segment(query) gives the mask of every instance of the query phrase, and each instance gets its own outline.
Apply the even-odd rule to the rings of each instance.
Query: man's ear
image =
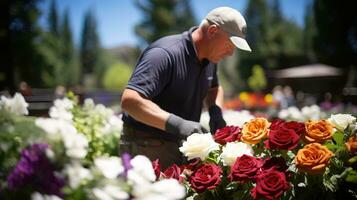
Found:
[[[214,25],[210,25],[207,30],[207,35],[210,40],[219,30],[219,27],[217,25],[213,24]]]

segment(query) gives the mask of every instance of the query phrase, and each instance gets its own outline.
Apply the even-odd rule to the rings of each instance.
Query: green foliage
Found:
[[[107,89],[116,90],[120,90],[120,91],[124,90],[125,87],[131,75],[132,71],[132,70],[128,65],[121,63],[116,63],[108,68],[104,75],[103,82],[103,86]]]
[[[259,65],[254,65],[252,69],[252,74],[249,78],[248,80],[248,84],[251,89],[256,92],[261,92],[267,85],[267,83],[263,68]]]
[[[317,32],[314,38],[314,51],[316,52],[318,59],[322,62],[339,67],[347,67],[351,65],[357,66],[356,56],[357,56],[356,36],[357,26],[357,19],[355,16],[355,5],[353,1],[347,1],[341,4],[334,0],[315,0],[313,5],[314,9],[316,26]]]
[[[71,30],[69,22],[70,21],[69,16],[68,10],[65,11],[63,18],[60,24],[58,26],[58,21],[57,8],[53,0],[50,9],[49,20],[50,32],[42,32],[42,43],[37,45],[37,50],[40,55],[43,67],[43,68],[40,72],[41,77],[45,86],[50,87],[54,87],[58,85],[70,86],[78,83],[79,75],[79,66],[78,62],[76,58],[76,53],[74,47]]]
[[[97,30],[97,23],[95,18],[91,10],[89,10],[85,15],[82,31],[81,40],[80,53],[81,65],[83,72],[83,73],[87,74],[89,73],[93,73],[95,69],[98,64],[100,53],[100,45]]]
[[[172,34],[176,34],[188,29],[191,26],[195,25],[195,19],[188,0],[183,0],[179,1],[175,0],[150,0],[142,1],[136,0],[135,3],[138,8],[143,12],[144,16],[144,20],[135,27],[135,31],[137,35],[145,41],[149,43],[154,41],[161,37]]]
[[[48,16],[48,20],[49,30],[52,34],[57,35],[59,34],[59,30],[58,15],[57,7],[55,1],[56,0],[51,0],[50,9],[49,9],[50,11]]]
[[[33,85],[39,84],[38,65],[37,57],[38,55],[35,49],[35,39],[37,39],[39,35],[39,27],[37,21],[40,15],[39,7],[38,4],[41,0],[1,0],[0,15],[1,20],[0,27],[0,48],[3,52],[0,54],[1,66],[2,66],[0,71],[5,73],[5,80],[0,82],[0,88],[4,85],[14,90],[16,83],[20,82],[20,80],[24,80]]]
[[[274,68],[279,67],[285,63],[283,58],[293,58],[301,56],[303,54],[302,49],[302,29],[292,21],[285,18],[281,13],[279,1],[275,0],[272,4],[269,4],[270,1],[262,0],[250,0],[248,3],[247,9],[245,14],[247,23],[247,39],[252,49],[253,54],[242,54],[242,63],[248,65],[256,63],[269,68]]]

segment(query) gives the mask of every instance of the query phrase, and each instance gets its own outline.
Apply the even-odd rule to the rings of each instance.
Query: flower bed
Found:
[[[1,97],[0,110],[0,199],[30,199],[39,200],[50,199],[54,200],[65,199],[97,199],[101,200],[134,199],[182,199],[185,195],[185,189],[174,179],[157,180],[150,160],[143,156],[137,156],[133,158],[126,154],[122,157],[118,157],[118,149],[119,139],[122,127],[121,120],[109,109],[100,104],[96,105],[88,98],[82,106],[78,105],[76,98],[72,95],[67,98],[55,100],[54,105],[49,111],[50,118],[37,118],[22,116],[28,114],[26,103],[21,95],[17,94],[12,98]]]
[[[0,199],[146,199],[181,199],[185,197],[189,199],[332,199],[343,198],[348,199],[357,198],[357,151],[356,118],[347,114],[337,114],[324,119],[307,120],[303,122],[278,120],[269,121],[265,118],[252,116],[248,111],[237,112],[225,111],[224,113],[228,126],[218,130],[215,134],[194,134],[188,137],[180,149],[190,162],[182,166],[173,165],[161,172],[159,161],[150,162],[144,155],[131,158],[128,154],[118,157],[118,146],[122,127],[121,120],[109,109],[88,99],[83,106],[78,105],[76,98],[72,94],[67,98],[56,100],[50,110],[49,118],[37,118],[25,116],[28,112],[26,103],[21,95],[16,94],[13,98],[0,97]]]

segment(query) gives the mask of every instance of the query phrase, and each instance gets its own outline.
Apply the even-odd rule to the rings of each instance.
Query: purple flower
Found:
[[[122,162],[124,167],[124,171],[123,174],[126,179],[127,176],[128,171],[132,168],[132,166],[130,162],[131,161],[131,157],[130,154],[129,154],[125,152],[125,153],[122,154],[121,159],[122,157]]]
[[[51,194],[63,197],[63,192],[62,194],[61,189],[65,184],[65,180],[55,175],[53,166],[52,165],[46,156],[46,150],[49,148],[47,144],[34,144],[29,147],[25,149],[21,152],[21,157],[16,166],[7,178],[8,186],[10,190],[15,190],[20,189],[25,186],[32,186],[34,189],[46,194]]]

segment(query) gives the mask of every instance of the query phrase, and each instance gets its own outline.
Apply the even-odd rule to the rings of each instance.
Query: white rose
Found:
[[[215,142],[211,134],[201,134],[195,133],[187,137],[187,139],[179,149],[188,159],[189,160],[196,158],[201,158],[199,159],[204,160],[209,154],[211,152],[214,150],[218,150],[219,148],[219,144]]]
[[[180,185],[178,181],[174,179],[163,179],[163,180],[156,182],[152,184],[150,183],[143,185],[139,187],[134,187],[133,192],[133,194],[136,200],[168,200],[183,199],[185,196],[185,188],[181,185]]]
[[[335,115],[331,115],[328,121],[332,123],[338,130],[343,131],[349,126],[353,126],[356,121],[356,118],[349,114],[337,114]]]
[[[94,163],[97,168],[106,178],[111,179],[116,179],[120,173],[121,174],[124,170],[124,167],[122,166],[121,159],[117,157],[99,157],[94,160]]]
[[[228,143],[223,147],[222,152],[222,153],[220,156],[224,164],[224,165],[229,166],[233,165],[235,162],[237,157],[239,157],[243,155],[244,154],[252,156],[254,152],[251,146],[245,143],[241,142],[230,142],[232,143]]]

